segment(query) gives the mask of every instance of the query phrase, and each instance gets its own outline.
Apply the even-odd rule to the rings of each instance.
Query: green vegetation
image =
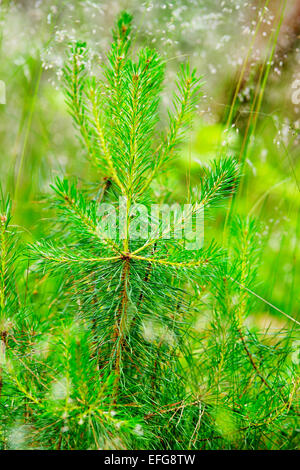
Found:
[[[269,40],[269,56],[259,78],[261,86],[251,102],[250,121],[241,123],[242,137],[230,134],[242,106],[239,82],[230,107],[220,123],[208,125],[200,121],[197,111],[203,88],[202,80],[187,62],[179,67],[172,104],[166,114],[160,96],[169,89],[164,80],[168,63],[154,49],[134,47],[131,15],[125,12],[119,15],[113,33],[113,42],[100,70],[90,66],[91,54],[85,42],[72,42],[63,69],[63,86],[67,105],[80,141],[80,158],[74,160],[70,176],[51,178],[52,191],[36,204],[28,194],[31,190],[28,180],[21,182],[31,122],[42,72],[39,63],[32,64],[38,73],[23,115],[29,115],[18,167],[12,183],[6,182],[5,188],[12,188],[13,202],[1,191],[0,222],[0,446],[5,449],[296,449],[299,441],[297,329],[299,322],[293,313],[297,298],[296,288],[300,275],[295,262],[292,281],[285,300],[277,305],[278,293],[270,297],[277,280],[274,268],[288,255],[283,234],[278,259],[272,259],[263,211],[276,180],[276,166],[258,183],[265,188],[247,205],[252,182],[246,163],[252,153],[262,151],[270,133],[268,123],[259,123],[257,117],[260,111],[283,13],[280,9],[277,28]],[[166,226],[149,211],[153,204],[171,206],[176,202],[189,205],[188,213],[173,214]],[[204,213],[204,246],[187,250],[190,237],[181,229],[189,218],[193,228]],[[298,221],[299,195],[287,185],[284,204]],[[277,330],[259,323],[262,305],[277,323]],[[27,217],[34,226],[29,236],[19,225]],[[32,158],[30,170],[35,177],[44,170]],[[44,209],[17,206],[21,197]],[[140,237],[132,237],[133,228],[141,235],[144,225],[155,228]],[[72,139],[68,151],[77,155],[77,143]],[[197,152],[201,154],[203,166],[190,158]],[[296,261],[298,247],[296,241],[291,254]],[[226,145],[216,145],[228,133]],[[261,288],[261,279],[269,280],[267,287]],[[182,191],[180,183],[185,177],[187,183]],[[121,215],[120,199],[125,204]],[[142,207],[147,213],[141,218]]]

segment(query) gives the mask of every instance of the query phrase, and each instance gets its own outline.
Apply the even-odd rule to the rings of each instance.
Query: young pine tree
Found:
[[[151,213],[152,203],[162,205],[168,201],[160,189],[165,178],[159,178],[171,169],[193,121],[201,85],[195,71],[185,64],[179,71],[167,130],[161,137],[159,122],[159,100],[163,85],[165,64],[157,52],[144,47],[133,59],[131,53],[131,15],[122,12],[113,31],[113,41],[100,77],[90,77],[87,70],[88,50],[84,43],[72,43],[64,70],[64,87],[68,105],[86,155],[96,174],[96,190],[67,179],[57,179],[55,183],[56,229],[47,239],[31,246],[30,263],[36,262],[26,285],[26,304],[18,307],[14,330],[0,347],[5,351],[6,370],[2,373],[5,395],[2,441],[2,448],[25,447],[59,449],[141,449],[262,448],[273,446],[287,446],[295,441],[294,372],[290,364],[288,339],[282,340],[260,338],[258,333],[246,329],[244,322],[252,307],[250,293],[254,287],[257,258],[257,230],[253,221],[237,220],[233,226],[236,254],[224,252],[213,242],[187,249],[191,234],[181,230],[187,221],[195,222],[214,207],[234,193],[239,177],[239,170],[233,159],[227,157],[214,161],[202,175],[198,187],[189,195],[187,212],[173,214],[167,223]],[[5,319],[6,291],[7,267],[0,269],[1,314]],[[195,327],[194,320],[204,310],[210,312],[206,326],[201,329]],[[36,286],[34,269],[39,263],[43,275]],[[7,233],[7,219],[0,219],[3,234]],[[1,338],[7,331],[5,321],[1,321]],[[283,422],[285,430],[277,430]],[[42,293],[41,284],[48,286]],[[2,248],[1,259],[6,256]]]
[[[113,401],[117,403],[155,401],[167,384],[169,375],[174,373],[172,364],[180,346],[187,314],[185,296],[183,290],[186,281],[212,276],[220,254],[214,245],[198,250],[185,251],[183,240],[168,239],[178,220],[163,229],[159,222],[157,232],[141,240],[131,240],[132,227],[137,224],[136,204],[142,204],[148,209],[156,201],[151,185],[154,179],[172,163],[192,121],[199,94],[200,83],[195,71],[187,65],[181,67],[177,81],[177,89],[169,115],[169,131],[160,139],[157,132],[159,99],[163,81],[165,64],[156,51],[147,48],[141,49],[135,61],[130,57],[131,33],[131,16],[124,12],[119,18],[113,34],[113,41],[101,78],[88,78],[86,69],[87,51],[85,44],[77,43],[71,46],[69,57],[64,70],[65,91],[69,108],[91,163],[96,167],[102,189],[100,198],[90,199],[70,181],[57,179],[54,188],[57,198],[57,206],[64,227],[54,241],[43,242],[35,247],[35,253],[44,263],[47,272],[64,271],[78,307],[78,315],[87,321],[93,335],[93,353],[97,358],[100,375],[112,375],[114,379]],[[191,219],[203,206],[210,207],[234,192],[238,174],[237,165],[228,157],[214,163],[202,180],[200,193],[191,202]],[[107,200],[114,204],[122,200],[125,214],[114,221],[117,227],[115,238],[104,235],[99,205]],[[162,328],[165,332],[159,341],[149,341],[146,331],[151,330],[154,335]]]

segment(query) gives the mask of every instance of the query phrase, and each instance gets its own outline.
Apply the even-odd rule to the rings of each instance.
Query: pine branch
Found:
[[[101,90],[97,86],[95,80],[90,81],[89,90],[87,95],[90,101],[92,110],[91,109],[91,114],[92,118],[90,120],[94,130],[96,136],[103,153],[103,156],[107,164],[111,177],[116,183],[119,187],[122,193],[125,194],[125,189],[118,176],[113,159],[108,146],[105,135],[105,123],[103,120],[103,116],[101,113],[101,107],[103,104],[101,98]]]
[[[191,220],[196,214],[201,213],[207,208],[209,208],[229,197],[234,193],[237,187],[239,176],[239,170],[234,160],[228,158],[224,158],[219,161],[214,161],[211,168],[204,172],[204,176],[201,182],[199,194],[196,193],[195,200],[196,200],[185,214],[180,214],[170,225],[163,229],[161,223],[158,224],[157,231],[160,235],[148,240],[145,244],[138,248],[133,252],[134,256],[148,248],[155,243],[163,238],[167,239],[179,228],[184,226],[186,220]]]
[[[68,180],[61,180],[57,177],[55,186],[52,186],[58,197],[58,206],[63,215],[64,216],[68,215],[69,220],[71,221],[75,229],[79,231],[80,235],[86,234],[88,237],[93,236],[102,247],[106,245],[113,251],[121,255],[121,251],[117,245],[109,238],[105,237],[101,229],[101,224],[98,223],[96,211],[97,209],[94,201],[91,202],[86,200],[82,193],[79,192],[74,184],[69,184]]]
[[[202,84],[196,74],[196,69],[190,70],[189,64],[181,66],[177,79],[177,91],[174,96],[173,103],[173,107],[174,111],[169,111],[169,130],[166,136],[156,152],[152,170],[144,186],[141,191],[141,193],[145,192],[155,177],[164,166],[175,156],[179,147],[183,142],[186,134],[192,125],[196,107],[199,97]]]
[[[84,99],[84,95],[87,79],[86,65],[88,57],[88,53],[86,43],[78,42],[70,45],[68,59],[63,69],[64,85],[64,89],[66,97],[66,101],[71,115],[78,130],[81,136],[83,145],[86,147],[89,157],[94,164],[98,166],[99,151],[98,151],[92,129],[91,129],[87,115],[86,106]]]
[[[3,386],[3,373],[2,366],[6,361],[6,355],[8,336],[9,333],[8,328],[9,318],[15,314],[18,306],[18,301],[15,289],[14,280],[15,274],[17,253],[16,240],[16,236],[10,224],[11,220],[11,201],[8,196],[5,200],[1,193],[0,206],[0,400]]]

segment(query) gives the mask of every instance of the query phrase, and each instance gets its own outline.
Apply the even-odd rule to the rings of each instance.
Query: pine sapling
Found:
[[[169,376],[185,332],[188,315],[185,285],[214,275],[214,267],[221,259],[221,251],[213,244],[199,249],[185,250],[185,234],[178,238],[172,235],[180,230],[188,217],[193,221],[203,208],[208,210],[236,191],[239,170],[233,159],[226,157],[214,162],[204,175],[190,202],[190,209],[179,217],[175,215],[168,225],[148,214],[143,220],[137,208],[141,205],[150,211],[151,204],[158,204],[153,188],[154,180],[175,162],[182,144],[191,126],[200,94],[201,82],[189,64],[181,65],[176,84],[177,88],[169,114],[169,128],[161,139],[158,132],[160,95],[164,80],[165,63],[156,51],[146,48],[140,50],[135,60],[131,58],[131,16],[125,12],[120,15],[113,33],[113,42],[102,70],[102,77],[89,77],[86,69],[87,47],[82,43],[72,44],[64,70],[64,80],[67,103],[88,158],[97,170],[102,188],[101,205],[98,198],[88,198],[75,182],[57,178],[54,188],[57,206],[62,222],[61,236],[52,241],[43,241],[33,247],[34,255],[43,261],[44,269],[55,274],[60,270],[64,271],[73,293],[74,302],[78,305],[78,314],[88,322],[93,333],[94,354],[98,357],[99,374],[114,375],[114,402],[157,399]],[[109,218],[110,214],[101,213],[104,202],[123,205],[115,221]],[[157,227],[138,239],[131,236],[133,229],[142,231],[145,223]],[[115,237],[109,236],[109,230],[115,229]]]

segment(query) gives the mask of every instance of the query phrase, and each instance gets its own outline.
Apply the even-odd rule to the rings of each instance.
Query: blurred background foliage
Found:
[[[167,175],[170,199],[186,201],[189,185],[196,185],[202,170],[215,155],[226,154],[234,155],[241,162],[244,176],[238,195],[227,207],[218,210],[216,219],[207,221],[205,239],[208,244],[212,237],[227,244],[226,222],[228,214],[255,215],[262,224],[263,252],[261,258],[257,294],[295,318],[299,318],[300,276],[299,258],[300,210],[300,148],[299,144],[300,106],[295,99],[297,81],[300,75],[300,0],[262,0],[181,0],[169,2],[162,0],[144,2],[140,0],[56,1],[29,0],[19,1],[2,0],[0,14],[0,36],[1,46],[0,79],[6,84],[6,105],[0,105],[0,180],[2,189],[12,195],[14,207],[14,221],[24,234],[24,240],[33,241],[47,234],[54,215],[48,208],[45,198],[56,175],[76,175],[81,179],[97,182],[97,175],[90,172],[83,150],[76,139],[61,89],[61,71],[67,44],[74,39],[87,41],[91,51],[90,68],[96,72],[109,45],[111,30],[115,16],[122,8],[134,13],[137,37],[135,47],[146,45],[157,48],[167,61],[167,76],[161,112],[172,97],[175,72],[179,64],[188,58],[203,76],[205,92],[198,110],[198,115],[187,146],[182,148],[181,159]],[[260,327],[282,328],[287,320],[263,301],[257,301],[248,322]]]

